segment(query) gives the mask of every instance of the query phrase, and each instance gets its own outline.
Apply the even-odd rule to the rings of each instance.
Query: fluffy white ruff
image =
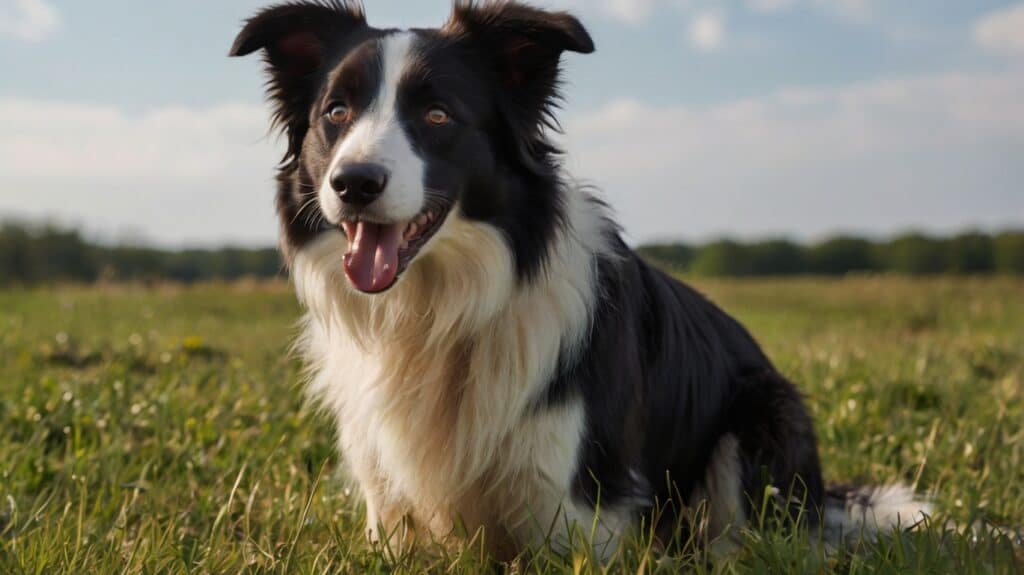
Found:
[[[506,538],[510,545],[535,542],[577,520],[589,526],[590,516],[571,502],[569,492],[586,423],[583,403],[570,401],[556,409],[536,412],[531,407],[555,373],[561,354],[573,354],[590,328],[596,285],[595,255],[603,249],[605,219],[598,206],[580,191],[567,191],[567,226],[559,231],[542,277],[526,285],[516,280],[510,248],[497,229],[465,220],[456,211],[391,291],[372,297],[353,290],[342,272],[342,256],[348,247],[343,233],[329,233],[296,254],[292,272],[299,299],[307,309],[298,346],[309,367],[311,394],[335,416],[341,449],[366,498],[371,537],[381,526],[389,536],[408,517],[416,529],[443,538],[459,523],[471,530],[486,526],[489,538]],[[623,527],[613,513],[602,512],[611,535]]]

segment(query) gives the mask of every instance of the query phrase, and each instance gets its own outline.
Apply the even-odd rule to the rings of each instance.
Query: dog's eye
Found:
[[[450,115],[444,109],[437,107],[432,107],[427,111],[425,119],[431,125],[439,126],[448,124],[451,120]]]
[[[335,104],[330,107],[325,117],[333,124],[340,125],[348,122],[350,118],[350,109],[346,106],[342,104]]]

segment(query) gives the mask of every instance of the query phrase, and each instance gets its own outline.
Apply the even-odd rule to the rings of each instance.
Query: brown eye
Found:
[[[426,121],[431,124],[437,126],[448,124],[451,120],[449,114],[444,110],[437,107],[429,109],[426,115]]]
[[[350,109],[346,106],[342,104],[336,104],[330,107],[326,117],[332,124],[340,125],[348,122],[350,115]]]

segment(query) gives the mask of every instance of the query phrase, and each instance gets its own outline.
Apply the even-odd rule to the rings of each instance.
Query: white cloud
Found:
[[[675,18],[690,16],[700,17],[736,4],[741,4],[753,12],[762,14],[779,13],[799,8],[805,8],[818,11],[848,20],[864,22],[871,18],[876,0],[737,0],[730,2],[719,0],[547,0],[541,2],[551,8],[572,10],[582,12],[594,12],[629,25],[639,25],[649,22],[652,17],[660,11],[670,14]]]
[[[28,42],[38,42],[48,37],[58,29],[60,24],[60,15],[54,6],[47,0],[0,0],[0,35],[10,36]]]
[[[768,13],[773,13],[791,9],[797,2],[797,0],[749,0],[747,2],[751,9],[757,12]]]
[[[722,233],[816,235],[841,229],[887,233],[910,226],[946,230],[972,225],[1016,224],[1024,222],[1024,163],[1024,76],[1011,73],[968,73],[886,79],[835,88],[794,88],[765,96],[715,105],[652,105],[629,99],[564,118],[572,174],[599,184],[634,239],[705,237]],[[266,137],[268,113],[262,106],[231,104],[199,108],[165,107],[134,115],[110,106],[0,97],[0,213],[51,217],[108,232],[130,229],[166,244],[232,241],[270,244],[275,238],[273,166],[279,158],[282,143]]]
[[[1018,4],[984,15],[973,24],[972,33],[974,41],[980,46],[991,51],[1011,54],[1024,55],[1024,4]]]
[[[595,181],[618,210],[628,231],[638,240],[669,237],[702,237],[723,233],[816,235],[842,229],[887,233],[910,226],[945,230],[971,225],[1019,224],[1024,211],[1024,194],[1019,193],[1024,167],[1017,159],[1024,155],[1024,77],[992,74],[951,74],[883,80],[839,88],[787,90],[768,96],[707,107],[681,105],[653,106],[635,101],[621,101],[596,112],[572,117],[567,123],[571,167],[575,175]]]
[[[752,10],[759,13],[774,13],[786,11],[802,7],[807,7],[828,12],[846,18],[860,21],[867,20],[872,14],[874,0],[746,0],[748,7]]]
[[[690,43],[698,50],[704,52],[712,52],[718,50],[722,45],[725,35],[725,26],[724,17],[720,12],[712,11],[705,11],[694,16],[690,24],[688,34]]]
[[[599,13],[630,25],[638,25],[647,22],[654,12],[657,5],[665,2],[667,0],[555,0],[549,3],[555,8],[584,11],[590,9],[596,9]]]
[[[136,115],[126,114],[114,107],[66,102],[0,98],[0,169],[5,175],[36,178],[54,177],[83,178],[157,177],[178,180],[195,180],[222,173],[238,155],[235,147],[241,139],[258,139],[267,129],[266,113],[259,106],[225,105],[204,109],[167,107]]]
[[[705,237],[724,233],[750,235],[778,234],[811,236],[843,229],[887,233],[910,226],[946,230],[972,225],[1020,224],[1024,215],[1024,166],[1017,159],[1024,156],[1024,76],[977,73],[889,79],[836,88],[789,89],[767,96],[709,106],[675,105],[655,106],[629,100],[565,118],[571,174],[600,185],[634,240],[675,237]],[[260,106],[234,104],[202,108],[171,107],[132,115],[110,106],[0,98],[0,213],[53,218],[103,231],[130,230],[165,244],[215,243],[226,240],[268,244],[275,240],[273,169],[282,145],[266,137],[267,112]]]
[[[162,243],[211,242],[230,239],[261,243],[272,243],[276,229],[273,214],[273,168],[280,156],[279,146],[267,136],[268,114],[261,106],[231,104],[205,108],[167,107],[140,114],[127,114],[114,107],[66,102],[0,98],[0,215],[14,213],[30,217],[56,217],[63,221],[85,224],[89,230],[132,230]]]
[[[605,11],[611,15],[627,22],[635,24],[645,21],[649,19],[654,9],[655,0],[604,0]]]

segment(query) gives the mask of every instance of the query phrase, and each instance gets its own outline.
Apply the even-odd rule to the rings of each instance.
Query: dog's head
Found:
[[[552,112],[558,96],[559,62],[563,51],[590,53],[595,47],[583,26],[569,14],[543,11],[513,2],[457,3],[449,20],[441,29],[383,30],[368,26],[360,6],[337,0],[295,2],[269,8],[248,21],[231,50],[232,57],[263,50],[269,70],[268,92],[275,106],[275,119],[287,134],[288,150],[282,170],[278,207],[284,228],[286,252],[295,250],[321,233],[343,231],[349,243],[342,264],[352,287],[369,294],[389,290],[409,266],[431,249],[431,240],[454,218],[498,229],[507,241],[520,275],[530,275],[540,266],[561,210],[555,152],[543,132],[554,124]]]

